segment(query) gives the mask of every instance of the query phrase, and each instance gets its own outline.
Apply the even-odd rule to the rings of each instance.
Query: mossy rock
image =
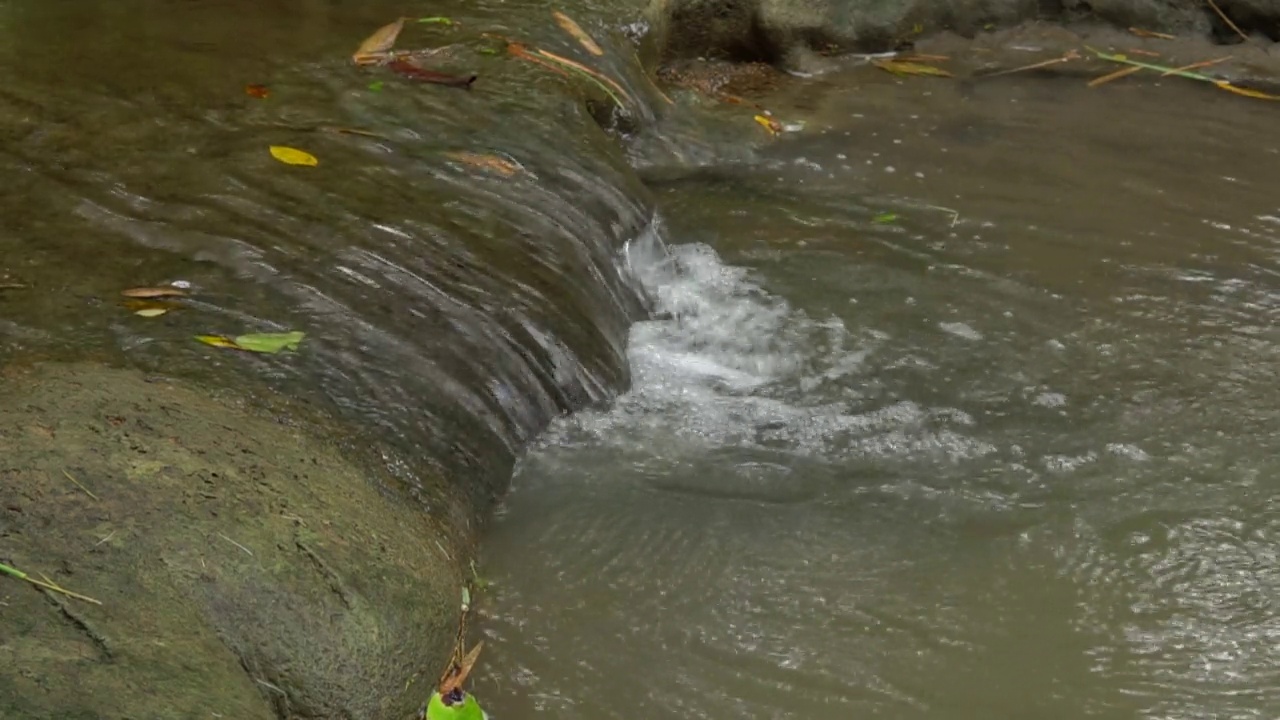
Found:
[[[49,593],[12,578],[0,577],[0,718],[405,718],[422,707],[453,643],[459,602],[461,552],[469,539],[436,521],[373,469],[359,466],[313,428],[287,424],[245,404],[135,372],[85,364],[4,371],[0,384],[0,561],[102,601],[99,606]],[[442,483],[436,496],[457,495]]]

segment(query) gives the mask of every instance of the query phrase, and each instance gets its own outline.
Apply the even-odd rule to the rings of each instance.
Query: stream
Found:
[[[668,251],[640,244],[630,255],[665,315],[632,327],[629,349],[635,387],[612,408],[559,420],[521,465],[486,546],[484,567],[495,583],[484,694],[496,716],[516,718],[1163,718],[1264,718],[1279,713],[1280,506],[1267,488],[1277,470],[1276,314],[1280,311],[1280,152],[1273,109],[1175,85],[1134,84],[1103,93],[1074,80],[1007,80],[975,86],[886,80],[867,72],[797,84],[793,92],[813,113],[807,132],[779,143],[750,171],[656,187]]]
[[[616,134],[607,133],[573,87],[545,69],[481,50],[482,33],[514,36],[589,61],[537,3],[297,2],[293,3],[0,0],[0,287],[0,365],[84,358],[241,390],[283,393],[351,430],[344,443],[372,450],[410,491],[427,475],[448,477],[468,490],[476,513],[496,509],[481,542],[479,572],[493,585],[478,598],[474,635],[487,641],[473,689],[498,720],[1150,718],[1164,720],[1273,718],[1280,714],[1280,504],[1266,488],[1278,466],[1275,320],[1280,310],[1280,142],[1273,105],[1172,80],[1126,82],[1089,90],[1081,80],[1012,76],[987,82],[895,77],[864,67],[782,83],[769,107],[805,127],[715,161],[716,121],[705,119],[700,171],[637,174]],[[439,56],[443,69],[480,75],[472,91],[416,84],[348,60],[361,38],[400,13],[452,17],[453,25],[410,23],[405,47],[461,46]],[[301,352],[265,358],[201,345],[194,335],[306,330]],[[621,33],[610,34],[601,66],[637,97],[642,122],[655,112]],[[158,318],[135,316],[120,290],[179,282],[192,297]],[[629,23],[634,7],[567,6],[591,29]],[[285,167],[266,152],[271,144],[297,146],[319,157],[317,168]],[[464,152],[518,163],[510,177],[458,160]],[[651,147],[681,148],[682,139],[647,137]]]

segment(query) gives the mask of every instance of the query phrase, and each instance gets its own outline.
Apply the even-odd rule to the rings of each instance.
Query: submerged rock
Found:
[[[132,371],[82,364],[5,372],[0,389],[0,562],[101,601],[97,606],[0,576],[0,718],[180,717],[269,718],[406,718],[427,699],[457,627],[460,552],[467,537],[439,520],[315,433],[229,398]],[[439,482],[435,497],[453,498],[456,491]]]

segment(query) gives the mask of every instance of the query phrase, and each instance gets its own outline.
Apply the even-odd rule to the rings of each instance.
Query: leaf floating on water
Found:
[[[599,46],[581,27],[577,22],[565,14],[557,10],[552,12],[558,25],[567,33],[579,42],[586,51],[596,56],[601,56],[605,53]]]
[[[1238,86],[1226,81],[1219,81],[1214,84],[1224,90],[1247,97],[1270,100],[1280,100],[1280,96],[1270,94],[1248,88]]]
[[[375,64],[381,61],[385,53],[393,48],[396,41],[404,26],[405,18],[401,17],[395,21],[380,28],[364,40],[352,57],[353,61],[359,64]]]
[[[183,297],[187,295],[185,291],[177,288],[169,287],[141,287],[124,290],[121,294],[126,297],[135,298]]]
[[[154,318],[165,314],[169,311],[167,308],[154,307],[150,308],[144,308],[136,311],[134,314],[141,317],[148,318]]]
[[[376,81],[369,84],[368,87],[369,90],[375,92],[379,92],[383,89],[384,85],[383,81]]]
[[[873,217],[872,222],[878,224],[892,224],[898,220],[898,215],[891,212],[882,212]]]
[[[395,60],[388,64],[389,68],[398,74],[413,80],[452,87],[467,89],[474,83],[478,75],[461,76],[425,69],[403,60]]]
[[[890,60],[877,60],[873,64],[877,67],[899,76],[920,76],[953,77],[951,73],[943,69],[934,66],[921,63]]]
[[[490,170],[506,177],[514,176],[524,168],[520,165],[513,161],[492,155],[466,152],[448,152],[445,156],[451,159],[481,169]]]
[[[754,120],[773,135],[779,134],[783,129],[782,125],[775,119],[762,115],[755,115]]]
[[[245,93],[250,96],[255,98],[262,99],[268,98],[270,93],[266,85],[254,83],[245,86]]]
[[[281,333],[259,333],[242,335],[234,338],[234,345],[240,349],[262,353],[274,354],[284,350],[296,351],[300,343],[305,336],[305,332],[297,331]]]
[[[426,24],[430,24],[453,25],[454,23],[449,17],[437,16],[435,17],[425,17],[416,19],[418,23]]]
[[[216,335],[199,335],[194,338],[200,342],[214,347],[234,349],[242,349],[232,340],[224,336]]]
[[[304,151],[285,146],[270,146],[270,153],[274,158],[283,163],[291,165],[304,166],[311,166],[313,167],[318,165],[318,159],[314,156]]]

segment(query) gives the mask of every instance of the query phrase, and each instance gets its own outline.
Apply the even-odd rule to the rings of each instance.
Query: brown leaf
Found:
[[[543,57],[591,76],[613,88],[617,93],[628,101],[634,103],[630,95],[616,81],[604,74],[580,63],[539,48],[536,52]]]
[[[188,294],[184,291],[176,288],[168,287],[142,287],[124,290],[121,294],[126,297],[135,298],[183,297]]]
[[[1143,69],[1135,66],[1131,66],[1107,74],[1096,78],[1090,81],[1086,86],[1093,88],[1112,81],[1135,73]]]
[[[877,60],[873,64],[877,67],[899,76],[921,76],[954,77],[950,72],[933,66],[920,63],[889,60]]]
[[[1138,37],[1158,39],[1169,40],[1177,39],[1174,36],[1169,34],[1151,31],[1136,27],[1130,27],[1128,29],[1130,33]]]
[[[597,43],[571,18],[565,14],[559,11],[552,11],[558,25],[567,33],[573,37],[591,54],[597,56],[602,56],[604,53]]]
[[[382,55],[392,48],[404,26],[405,18],[401,17],[395,21],[380,28],[363,41],[353,56],[353,61],[359,64],[372,64],[380,61]]]
[[[553,71],[568,78],[568,74],[564,69],[531,54],[521,43],[509,42],[507,46],[508,53],[514,57],[540,65]]]
[[[484,644],[482,640],[474,646],[461,661],[452,664],[441,679],[438,688],[441,695],[446,696],[462,686],[476,663]]]
[[[265,99],[269,97],[269,92],[268,87],[262,84],[255,83],[244,86],[246,94],[252,97],[260,99]]]
[[[522,168],[518,163],[493,155],[464,152],[447,152],[445,156],[451,159],[471,166],[496,172],[506,177],[511,177],[518,173]]]
[[[389,63],[388,67],[398,74],[413,80],[459,88],[469,89],[478,76],[474,75],[461,76],[425,69],[404,60],[397,59]]]

